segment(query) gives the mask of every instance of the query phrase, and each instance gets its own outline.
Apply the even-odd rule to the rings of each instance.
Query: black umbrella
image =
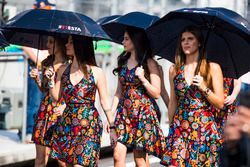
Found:
[[[100,18],[96,21],[97,23],[97,24],[101,25],[116,19],[122,15],[110,15],[112,16],[107,16]]]
[[[152,15],[147,14],[140,12],[132,12],[127,14],[126,14],[116,18],[106,18],[106,21],[103,21],[101,24],[103,28],[106,32],[112,39],[112,41],[120,44],[122,43],[125,30],[126,27],[129,26],[143,29],[144,31],[156,21],[159,20],[159,17]],[[115,16],[111,16],[109,17],[113,17]]]
[[[185,26],[194,25],[200,27],[205,37],[205,50],[207,54],[207,58],[212,61],[219,63],[221,66],[225,77],[238,78],[250,70],[250,54],[250,26],[248,22],[242,17],[238,14],[230,10],[223,8],[186,8],[174,11],[173,11],[164,16],[147,30],[148,37],[149,37],[154,54],[158,55],[170,61],[174,62],[175,52],[177,41],[178,36]]]
[[[33,10],[28,10],[20,13],[13,18],[9,20],[3,28],[4,30],[3,32],[7,40],[11,43],[35,48],[44,49],[45,45],[41,42],[44,36],[50,35],[54,36],[60,34],[71,34],[81,36],[86,36],[91,37],[95,40],[102,39],[110,39],[109,37],[97,23],[89,17],[82,14],[73,12],[56,10],[52,10],[32,9]]]

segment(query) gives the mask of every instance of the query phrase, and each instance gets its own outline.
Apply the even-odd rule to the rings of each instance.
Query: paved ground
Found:
[[[0,130],[0,166],[9,167],[29,167],[34,166],[35,152],[35,145],[33,144],[25,144],[21,143],[19,138],[17,134],[19,130]],[[113,165],[112,151],[107,152],[101,151],[103,152],[100,160],[99,167],[112,167]],[[133,155],[129,152],[126,162],[127,162],[126,166],[129,167],[135,166],[133,160]],[[155,167],[161,166],[159,164],[159,159],[152,156],[151,158],[150,156],[150,163]],[[107,146],[109,144],[108,135],[104,133],[102,144],[103,145]],[[164,134],[167,135],[168,125],[164,124],[165,125],[161,125],[163,129]],[[56,165],[57,164],[52,161],[48,166],[51,167],[55,167]]]

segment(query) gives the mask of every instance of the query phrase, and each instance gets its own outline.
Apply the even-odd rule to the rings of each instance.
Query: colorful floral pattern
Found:
[[[212,110],[215,115],[215,116],[217,123],[218,128],[220,132],[221,133],[223,134],[224,133],[224,129],[225,125],[227,119],[235,113],[237,112],[237,108],[239,104],[238,100],[236,99],[231,105],[225,106],[224,107],[224,108],[220,110],[212,106]],[[232,78],[224,78],[224,98],[225,98],[231,94],[233,90],[234,86],[234,79]]]
[[[130,70],[124,65],[119,73],[119,80],[122,85],[122,96],[119,102],[117,109],[116,120],[115,118],[116,133],[118,138],[118,142],[125,144],[128,147],[139,150],[142,150],[150,154],[152,154],[160,158],[161,158],[164,148],[165,150],[166,145],[162,130],[161,130],[157,116],[157,112],[159,112],[159,109],[154,99],[147,94],[146,90],[137,76],[135,76],[135,71],[136,67]]]
[[[35,123],[33,128],[32,139],[33,142],[38,145],[41,145],[50,147],[52,142],[52,134],[54,129],[56,125],[57,120],[57,116],[53,113],[53,109],[57,104],[53,102],[53,99],[47,92],[41,103],[38,111],[35,117]],[[58,106],[60,104],[59,102]],[[46,69],[45,67],[44,70]]]
[[[96,88],[95,82],[92,70],[90,70],[88,79],[83,78],[78,84],[74,85],[70,82],[70,65],[65,71],[62,77],[62,96],[66,102],[67,106],[57,126],[53,135],[54,139],[52,145],[51,157],[65,162],[69,164],[79,164],[79,165],[92,167],[97,166],[100,150],[100,141],[102,133],[102,129],[103,125],[98,112],[94,105],[95,102]]]
[[[177,109],[174,115],[174,119],[170,126],[169,133],[167,139],[167,148],[161,162],[164,165],[168,165],[170,164],[178,167],[209,166],[210,167],[215,166],[219,166],[219,153],[218,153],[221,148],[221,135],[218,131],[214,116],[210,109],[210,105],[203,94],[197,87],[188,85],[184,77],[184,66],[182,66],[180,71],[177,74],[174,80],[175,90],[176,95],[177,99]]]

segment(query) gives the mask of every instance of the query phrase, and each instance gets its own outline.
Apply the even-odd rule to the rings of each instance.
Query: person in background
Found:
[[[42,9],[51,10],[56,8],[56,7],[55,3],[50,3],[50,0],[36,0],[33,5],[33,9]]]
[[[43,97],[42,93],[39,88],[35,81],[32,78],[29,74],[28,76],[27,83],[28,83],[27,88],[28,92],[27,93],[27,106],[26,133],[26,137],[25,142],[28,143],[32,143],[31,139],[32,137],[32,132],[34,125],[34,118],[37,113],[38,110],[42,99]],[[27,47],[21,47],[22,49],[26,54],[28,58],[28,73],[30,73],[33,68],[36,68],[36,65],[40,66],[43,59],[45,59],[48,54],[45,54],[48,52],[41,52],[41,54],[40,55],[36,55],[34,51],[34,49]]]
[[[186,26],[180,34],[177,45],[175,61],[175,64],[171,66],[169,71],[170,89],[169,115],[170,125],[168,136],[166,140],[167,146],[161,162],[163,165],[170,166],[219,166],[219,153],[221,146],[221,135],[218,131],[214,116],[210,108],[211,104],[220,109],[224,107],[223,88],[223,76],[221,68],[218,64],[210,62],[206,59],[206,55],[202,55],[202,48],[204,40],[201,32],[199,28],[195,26]],[[198,63],[201,66],[198,68]]]
[[[161,66],[159,66],[160,75],[161,77],[160,76],[161,80],[161,96],[167,108],[168,108],[169,102],[169,95],[166,89],[164,81],[164,74]]]
[[[225,124],[228,118],[230,117],[237,112],[239,103],[237,97],[240,91],[241,87],[241,79],[226,78],[222,79],[224,80],[224,106],[221,110],[216,108],[212,106],[212,109],[214,113],[218,128],[219,131],[222,135],[224,132]],[[223,135],[222,136],[222,140],[224,140]]]
[[[112,113],[116,113],[115,123],[110,126],[111,143],[114,148],[114,167],[124,167],[126,158],[127,148],[133,148],[134,160],[137,167],[149,166],[148,157],[151,154],[157,157],[161,158],[162,152],[166,145],[162,130],[161,129],[157,115],[160,111],[158,106],[155,101],[155,99],[160,97],[161,85],[160,73],[158,63],[153,58],[152,52],[150,48],[148,40],[144,31],[140,29],[131,27],[127,27],[124,34],[123,44],[125,52],[118,57],[118,67],[113,72],[118,75],[118,84],[112,105]],[[115,138],[115,141],[111,140]]]
[[[224,147],[223,148],[221,157],[222,167],[250,167],[250,112],[250,85],[248,84],[242,84],[242,87],[239,96],[239,105],[237,114],[235,114],[229,118],[226,124],[224,133],[225,139]]]
[[[37,113],[35,117],[35,124],[33,128],[32,140],[35,144],[36,148],[36,152],[35,167],[46,166],[48,161],[48,157],[53,138],[52,137],[52,133],[56,125],[57,119],[62,114],[53,108],[60,107],[65,107],[64,105],[55,103],[49,93],[49,88],[50,86],[46,76],[44,76],[47,69],[50,68],[54,69],[57,72],[61,67],[66,65],[69,63],[68,58],[66,55],[66,51],[65,46],[66,42],[63,38],[57,37],[53,37],[49,36],[47,43],[48,51],[50,55],[45,59],[41,62],[42,70],[42,80],[40,77],[40,73],[38,68],[33,68],[30,73],[30,75],[34,80],[44,94],[44,97],[41,103]],[[64,166],[66,165],[58,160],[59,166]],[[32,92],[32,95],[36,93],[37,92]]]
[[[164,81],[164,73],[161,66],[159,65],[160,76],[161,80],[161,96],[163,101],[166,106],[167,109],[169,105],[169,95],[166,89]],[[158,117],[159,121],[161,121],[161,112],[160,115]],[[166,114],[168,115],[168,113],[163,113]]]
[[[27,105],[26,134],[26,140],[25,138],[26,143],[32,143],[31,139],[32,137],[32,132],[34,124],[34,118],[37,113],[38,110],[43,97],[42,93],[39,89],[38,85],[36,83],[32,78],[29,74],[27,79],[28,83],[27,90],[28,88],[27,97]],[[21,46],[20,48],[25,52],[28,57],[28,73],[29,73],[35,68],[40,68],[42,60],[44,60],[48,55],[48,51],[38,51],[35,49],[29,47]],[[38,8],[47,9],[52,9],[52,6],[55,7],[55,5],[48,2],[48,0],[36,0],[34,4],[33,5],[33,9],[40,9]],[[21,136],[21,130],[18,135]]]

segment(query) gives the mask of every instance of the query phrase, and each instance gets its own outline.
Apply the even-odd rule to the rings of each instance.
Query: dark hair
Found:
[[[196,26],[190,25],[191,26],[186,26],[181,32],[178,38],[177,46],[176,50],[175,59],[176,71],[180,70],[181,66],[186,63],[186,57],[185,53],[184,53],[181,45],[182,35],[185,32],[189,32],[193,34],[195,36],[199,43],[199,54],[198,63],[201,66],[199,67],[198,67],[199,65],[197,65],[195,72],[195,74],[198,74],[199,71],[210,88],[211,86],[211,78],[209,61],[206,59],[206,55],[203,47],[204,43],[204,38],[200,29]]]
[[[90,65],[97,66],[96,60],[95,57],[94,49],[93,45],[93,41],[91,37],[82,36],[82,37],[77,36],[73,35],[72,36],[72,37],[74,48],[75,53],[77,61],[78,61],[80,67],[83,67],[83,71],[85,75],[88,75],[87,69],[87,65]]]
[[[62,52],[62,56],[63,56],[65,60],[68,60],[68,56],[66,54],[66,49],[65,44],[67,43],[67,39],[66,38],[58,37],[60,36],[57,36],[53,37],[55,41],[54,42],[54,47],[53,51],[54,53],[55,45],[57,45],[58,49]],[[55,59],[55,55],[53,52],[53,54],[48,56],[47,58],[43,60],[41,64],[42,64],[42,68],[46,67],[53,66],[53,63]],[[42,81],[43,79],[42,85],[41,83],[41,88],[42,92],[46,92],[48,91],[47,86],[47,82],[48,82],[46,77],[43,76]]]
[[[152,52],[149,41],[145,32],[143,29],[132,27],[128,26],[127,28],[126,26],[125,32],[127,32],[134,46],[137,57],[137,62],[138,60],[139,65],[142,65],[145,71],[146,78],[147,77],[149,76],[149,72],[147,64],[147,60],[150,58],[153,58]],[[115,74],[119,73],[119,72],[124,64],[126,64],[131,54],[132,53],[123,52],[118,58],[118,67],[113,70],[114,75]]]
[[[60,51],[61,49],[62,54],[66,61],[67,59],[68,61],[68,57],[66,53],[66,49],[65,45],[67,42],[67,38],[59,37],[60,36],[57,36],[53,37],[55,41],[54,44],[53,53],[55,48],[55,46],[56,44],[59,49]],[[42,61],[42,65],[45,66],[52,66],[55,59],[55,57],[54,53],[53,54],[48,56],[47,58]]]

